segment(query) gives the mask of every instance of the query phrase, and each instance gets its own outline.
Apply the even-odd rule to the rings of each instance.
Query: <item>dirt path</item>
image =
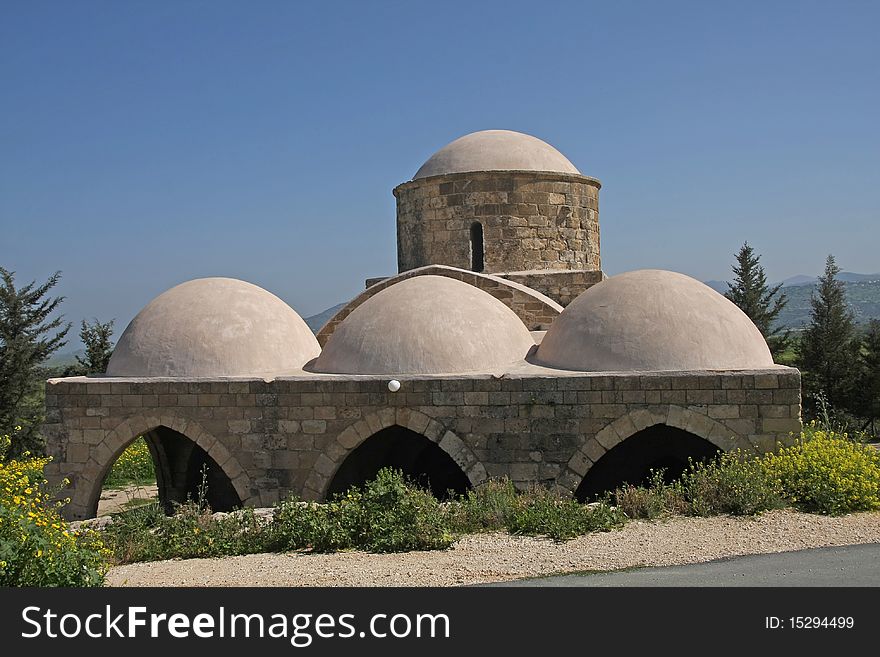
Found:
[[[99,499],[97,514],[98,517],[116,513],[124,509],[128,504],[134,500],[147,499],[158,499],[158,489],[156,484],[143,486],[131,485],[116,489],[107,489],[103,490]]]
[[[631,522],[618,532],[592,534],[562,544],[543,539],[494,534],[475,535],[462,538],[450,550],[396,554],[373,554],[354,552],[331,554],[288,553],[133,564],[112,569],[107,577],[110,586],[447,586],[491,582],[558,573],[589,570],[611,570],[639,566],[697,563],[737,555],[771,553],[826,546],[880,542],[880,512],[858,514],[835,518],[785,511],[771,512],[757,518],[676,518],[662,522]]]

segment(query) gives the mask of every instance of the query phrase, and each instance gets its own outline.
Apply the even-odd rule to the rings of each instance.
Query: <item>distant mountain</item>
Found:
[[[872,319],[880,319],[880,275],[874,280],[866,280],[844,283],[847,299],[858,323],[866,323]],[[816,284],[802,284],[785,287],[785,293],[788,298],[788,302],[779,317],[780,323],[784,326],[795,329],[804,327],[809,323],[811,310],[810,299],[811,295],[816,288]]]
[[[58,352],[52,355],[43,365],[44,367],[55,368],[62,368],[78,364],[77,363],[76,357],[85,355],[85,349],[81,349],[73,351]]]
[[[729,288],[727,281],[709,280],[704,282],[705,284],[721,294],[725,294]]]
[[[336,305],[315,315],[305,318],[305,321],[312,331],[317,334],[319,330],[323,327],[325,323],[331,319],[337,312],[345,306],[349,302],[345,302]]]
[[[880,281],[880,273],[872,274],[864,274],[849,272],[840,272],[837,278],[843,282],[854,283],[872,281]],[[818,277],[800,274],[786,279],[782,282],[783,287],[788,287],[806,285],[813,285],[818,281]]]
[[[796,286],[810,284],[814,284],[818,281],[816,276],[810,276],[799,274],[786,279],[782,281],[782,287]]]

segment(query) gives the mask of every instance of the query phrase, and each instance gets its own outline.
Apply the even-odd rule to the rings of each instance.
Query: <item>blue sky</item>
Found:
[[[880,38],[880,2],[575,2],[354,2],[2,1],[0,43],[0,265],[15,271],[20,284],[62,270],[66,318],[116,318],[119,333],[142,305],[166,288],[190,278],[215,275],[243,278],[278,294],[306,316],[354,296],[367,278],[396,272],[395,215],[391,188],[409,178],[432,153],[459,135],[497,127],[528,132],[558,147],[584,173],[601,179],[600,218],[604,269],[610,274],[646,267],[670,268],[704,279],[729,279],[732,254],[745,239],[757,247],[771,280],[820,271],[830,251],[846,271],[880,272]]]

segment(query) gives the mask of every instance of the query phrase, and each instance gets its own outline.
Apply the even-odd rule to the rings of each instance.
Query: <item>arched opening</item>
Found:
[[[589,501],[626,483],[637,485],[646,484],[652,471],[665,470],[664,479],[671,481],[680,477],[688,465],[688,460],[699,461],[709,460],[719,452],[718,448],[707,440],[681,429],[658,423],[634,434],[611,449],[590,468],[576,491],[575,496],[579,501]]]
[[[427,489],[440,499],[446,499],[451,491],[456,494],[462,494],[470,488],[470,483],[466,475],[450,456],[435,443],[424,436],[404,427],[395,425],[379,431],[365,440],[347,456],[338,469],[327,490],[327,498],[343,493],[353,486],[359,486],[374,478],[381,468],[390,467],[400,470],[408,477]]]
[[[484,250],[483,227],[480,222],[473,222],[470,229],[471,270],[477,272],[483,272],[484,268]]]
[[[241,506],[241,500],[228,476],[208,453],[187,436],[161,425],[135,438],[108,465],[97,502],[96,514],[101,515],[122,511],[145,502],[159,502],[167,513],[173,512],[175,504],[192,500],[205,502],[214,511],[230,511]],[[146,463],[147,455],[152,464]]]

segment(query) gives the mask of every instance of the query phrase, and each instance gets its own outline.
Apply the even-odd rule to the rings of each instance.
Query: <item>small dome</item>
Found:
[[[262,288],[240,280],[225,278],[203,278],[182,283],[157,296],[131,321],[116,346],[107,369],[108,376],[127,377],[202,377],[276,375],[296,371],[321,352],[316,338],[300,316],[282,300]]]
[[[659,270],[640,270],[614,276],[589,288],[575,299],[554,321],[536,352],[532,362],[554,368],[581,371],[740,370],[766,368],[774,364],[765,340],[751,320],[733,303],[701,282],[682,274]]]
[[[414,176],[414,180],[432,176],[466,172],[487,171],[544,171],[580,175],[578,169],[563,155],[556,149],[538,138],[519,132],[504,130],[487,130],[469,134],[455,140],[438,151],[426,161]]]
[[[534,342],[526,327],[513,311],[491,295],[466,283],[443,276],[423,275],[403,280],[379,292],[356,308],[339,324],[311,369],[318,372],[348,374],[446,374],[472,372],[491,372],[523,360]]]

